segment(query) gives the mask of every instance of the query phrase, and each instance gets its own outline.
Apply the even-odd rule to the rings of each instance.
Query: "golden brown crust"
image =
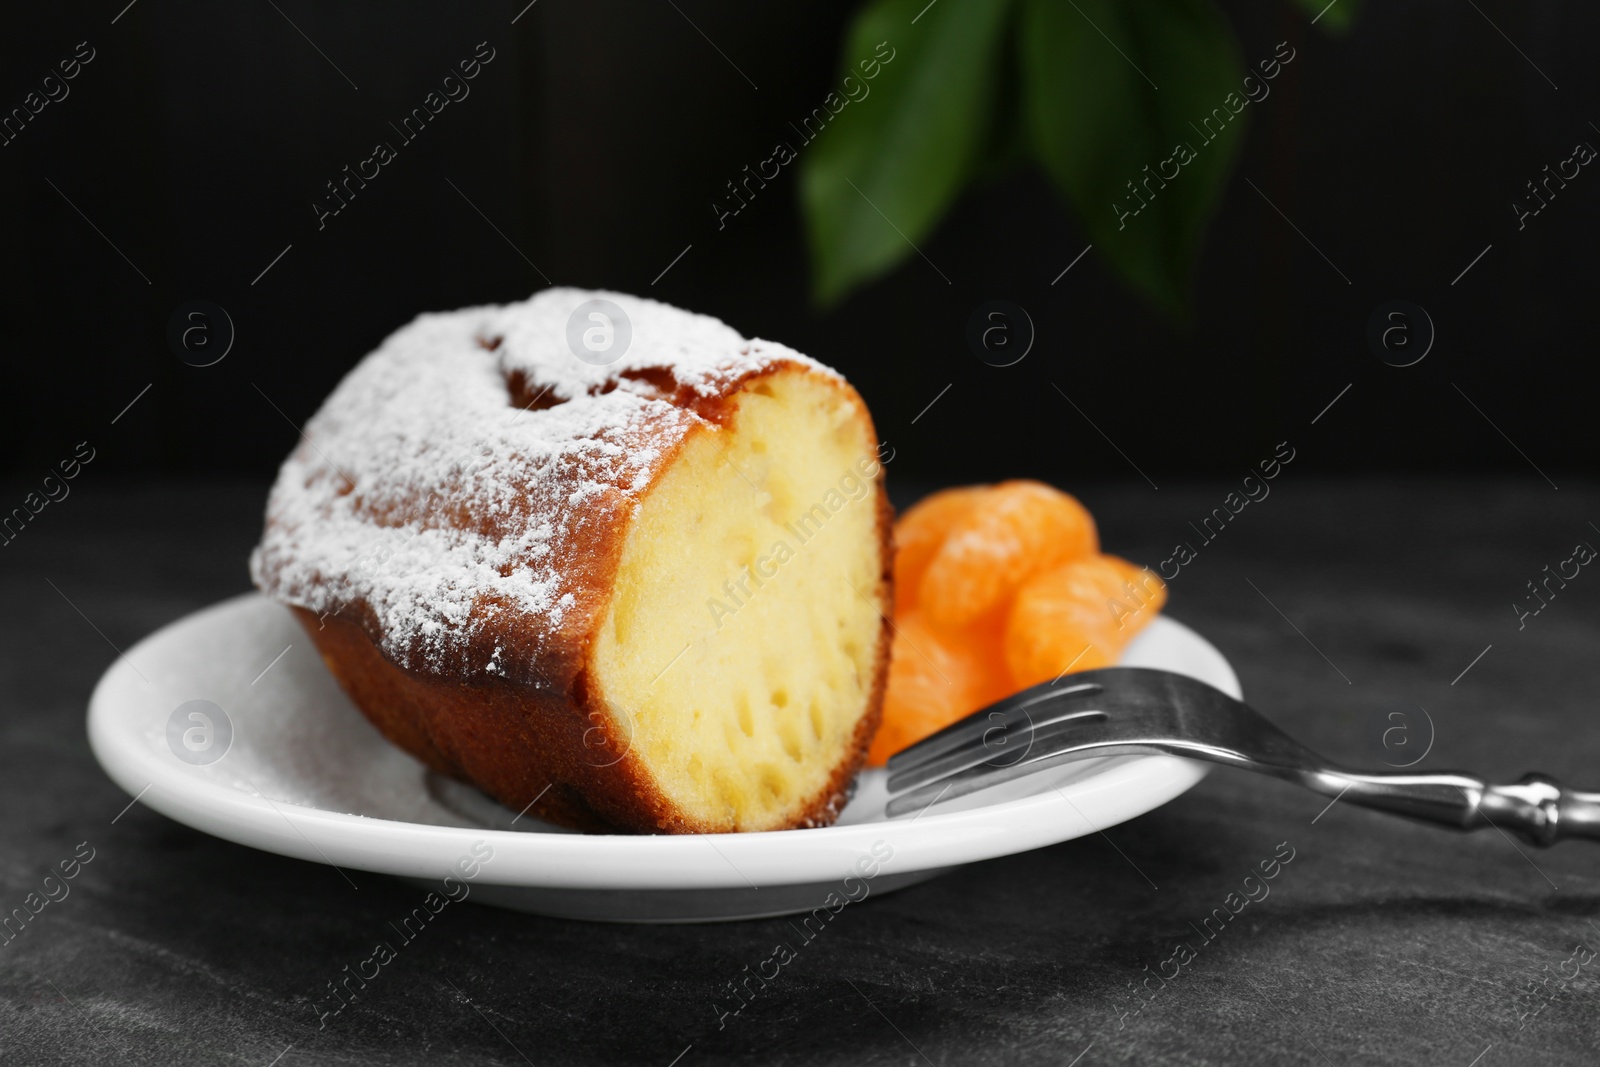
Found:
[[[551,822],[586,830],[615,829],[615,818],[608,819],[585,802],[597,779],[608,782],[613,793],[627,772],[607,774],[584,765],[581,752],[599,764],[614,757],[586,750],[583,737],[590,726],[577,707],[549,697],[533,687],[497,680],[467,682],[405,670],[386,659],[359,624],[335,615],[320,619],[303,608],[292,609],[314,642],[325,663],[355,704],[384,736],[434,770],[474,784],[518,812],[532,803],[531,812]]]
[[[399,666],[382,652],[382,632],[374,613],[358,600],[322,615],[291,605],[342,688],[385,737],[435,770],[472,783],[514,811],[526,810],[551,822],[583,830],[686,833],[716,831],[685,816],[658,789],[626,738],[611,737],[612,718],[593,686],[589,660],[596,630],[606,614],[627,528],[625,520],[580,525],[560,554],[582,573],[573,585],[583,591],[555,634],[537,642],[519,640],[514,617],[506,612],[501,624],[463,637],[468,662],[486,662],[497,649],[536,649],[523,666],[501,676]],[[831,825],[844,806],[879,725],[890,656],[891,626],[884,614],[867,711],[857,723],[851,745],[823,787],[796,808],[791,827]],[[734,380],[720,396],[696,398],[695,413],[713,424],[726,424],[738,390],[755,378],[784,371],[819,372],[796,362],[778,362]],[[892,517],[880,465],[877,487],[877,528],[881,560],[880,615],[892,605]],[[657,480],[689,439],[686,433],[657,469]],[[849,384],[833,380],[865,414],[865,405]],[[712,431],[699,425],[689,433]]]

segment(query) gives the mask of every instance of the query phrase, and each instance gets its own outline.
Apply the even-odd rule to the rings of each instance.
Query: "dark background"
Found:
[[[266,478],[337,378],[384,336],[423,310],[514,300],[553,282],[649,294],[801,349],[845,370],[866,396],[906,478],[946,481],[1033,474],[1063,482],[1104,478],[1232,476],[1291,438],[1309,472],[1498,474],[1554,483],[1597,458],[1582,377],[1593,352],[1589,317],[1600,180],[1586,171],[1520,233],[1510,206],[1525,182],[1590,140],[1598,11],[1582,3],[1369,2],[1347,36],[1328,35],[1284,1],[1225,2],[1248,63],[1288,38],[1300,52],[1261,104],[1198,267],[1194,322],[1174,326],[1120,285],[1093,251],[1052,286],[1087,240],[1040,172],[1020,171],[968,194],[923,249],[953,285],[917,257],[826,314],[811,305],[792,167],[720,233],[709,201],[830,89],[851,2],[752,5],[702,0],[540,0],[512,25],[521,3],[279,3],[105,2],[12,9],[0,45],[0,105],[8,111],[83,39],[98,56],[0,155],[0,348],[4,386],[0,472],[33,483],[85,438],[96,450],[94,476],[196,474]],[[498,53],[473,86],[319,233],[310,204],[343,166],[355,162],[482,40]],[[1014,368],[987,367],[965,345],[966,318],[991,297],[1022,304],[1038,327],[1034,351]],[[1381,364],[1363,340],[1370,311],[1395,297],[1424,305],[1439,336],[1424,362],[1402,370]],[[216,367],[186,367],[164,342],[170,313],[191,298],[225,306],[238,329],[233,351]],[[1313,428],[1309,421],[1350,382],[1354,388]],[[114,426],[109,422],[149,383],[154,387]],[[950,383],[953,388],[914,426],[911,421]],[[1491,242],[1493,247],[1456,285],[1450,283]],[[1305,233],[1298,236],[1246,177]]]

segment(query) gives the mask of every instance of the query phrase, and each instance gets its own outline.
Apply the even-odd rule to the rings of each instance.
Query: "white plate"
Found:
[[[839,822],[829,828],[723,835],[613,835],[572,833],[508,811],[471,788],[438,776],[383,739],[338,689],[301,628],[283,607],[250,593],[181,619],[140,642],[106,672],[92,696],[87,724],[93,752],[114,782],[155,810],[196,829],[252,847],[349,870],[379,872],[431,883],[433,888],[474,845],[493,854],[466,885],[471,899],[545,914],[614,921],[700,921],[782,914],[815,909],[832,891],[851,896],[906,886],[958,865],[1037,848],[1107,828],[1161,805],[1202,779],[1206,764],[1165,756],[1123,756],[1074,764],[935,807],[917,816],[886,821],[883,771],[866,771]],[[1171,619],[1160,617],[1127,648],[1122,664],[1165,668],[1196,677],[1238,697],[1239,683],[1224,657],[1199,635]],[[183,761],[169,742],[169,721],[181,729],[194,725],[178,707],[195,699],[223,708],[233,736],[224,756],[202,766]],[[893,850],[868,883],[845,880],[876,844],[878,856]],[[219,727],[210,752],[221,751]]]

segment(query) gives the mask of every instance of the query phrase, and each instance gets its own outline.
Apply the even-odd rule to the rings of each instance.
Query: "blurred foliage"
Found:
[[[814,297],[825,307],[908,259],[972,182],[1031,160],[1043,168],[1080,219],[1093,245],[1125,281],[1171,316],[1186,314],[1193,267],[1206,229],[1239,151],[1248,117],[1245,77],[1262,73],[1243,66],[1232,31],[1211,0],[929,0],[871,0],[857,15],[846,36],[842,74],[851,101],[832,95],[837,111],[801,159],[800,196],[812,256]],[[1291,0],[1323,28],[1337,32],[1349,26],[1357,0]],[[1233,119],[1200,128],[1216,109]]]

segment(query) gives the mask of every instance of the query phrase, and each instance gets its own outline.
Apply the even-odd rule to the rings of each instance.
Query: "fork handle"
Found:
[[[1515,784],[1495,785],[1466,774],[1372,774],[1319,771],[1303,782],[1316,791],[1363,806],[1469,831],[1491,826],[1517,834],[1531,844],[1545,848],[1562,840],[1578,838],[1600,841],[1600,793],[1571,791],[1555,779],[1539,773],[1529,773]]]

